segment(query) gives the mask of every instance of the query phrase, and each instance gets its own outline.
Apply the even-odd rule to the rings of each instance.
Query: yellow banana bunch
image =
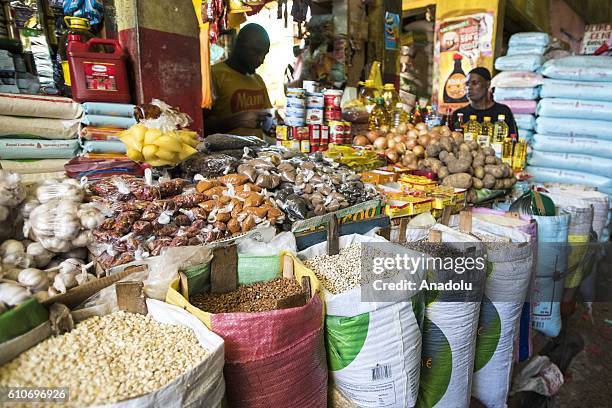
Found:
[[[179,130],[163,133],[158,128],[148,128],[144,125],[139,123],[134,125],[121,133],[120,139],[126,146],[128,158],[137,162],[146,162],[154,166],[158,166],[173,165],[182,161],[197,152],[195,148],[198,142],[197,133],[189,130]]]

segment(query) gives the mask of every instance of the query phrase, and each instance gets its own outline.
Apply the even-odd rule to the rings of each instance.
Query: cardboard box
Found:
[[[384,184],[394,182],[396,181],[398,177],[396,173],[390,171],[380,170],[374,170],[361,173],[361,178],[363,182],[375,184]]]
[[[431,210],[433,200],[426,198],[417,198],[405,197],[401,200],[390,200],[387,204],[385,210],[387,215],[391,218],[406,216],[417,215]]]

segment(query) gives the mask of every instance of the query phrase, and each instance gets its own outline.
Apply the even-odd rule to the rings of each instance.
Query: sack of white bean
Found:
[[[25,387],[37,387],[43,384],[50,387],[68,387],[69,399],[64,405],[68,407],[82,407],[94,405],[116,408],[132,408],[148,406],[178,407],[191,406],[220,407],[225,391],[225,383],[223,377],[223,340],[209,330],[193,316],[181,309],[153,299],[147,299],[148,316],[122,312],[93,317],[76,325],[75,329],[60,336],[48,338],[0,368],[0,386]]]
[[[321,283],[326,304],[325,333],[329,368],[334,387],[349,401],[357,406],[415,407],[418,390],[421,349],[421,327],[424,304],[420,289],[413,297],[401,302],[362,302],[361,292],[362,266],[362,244],[382,243],[389,244],[384,238],[358,235],[341,236],[339,242],[341,253],[335,256],[326,256],[327,243],[319,243],[297,254],[317,276]],[[332,406],[347,406],[337,401],[332,401]]]
[[[323,332],[323,304],[315,276],[289,253],[281,252],[279,263],[287,256],[293,260],[293,273],[295,280],[277,278],[267,282],[259,282],[246,286],[240,286],[235,290],[225,294],[194,293],[190,290],[190,279],[175,279],[171,284],[166,297],[167,302],[181,307],[194,315],[225,340],[225,374],[228,402],[231,407],[246,407],[263,406],[286,407],[294,406],[313,407],[325,406],[327,398],[327,370]],[[310,300],[303,306],[275,310],[274,300],[295,293],[295,287],[303,293],[299,283],[303,277],[308,277],[311,284]]]

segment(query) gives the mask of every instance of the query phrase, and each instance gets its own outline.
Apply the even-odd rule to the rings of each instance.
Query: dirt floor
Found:
[[[565,373],[565,382],[558,395],[554,397],[549,406],[557,408],[603,408],[612,407],[612,303],[594,303],[593,308],[593,322],[589,317],[584,306],[579,307],[569,321],[568,327],[581,335],[584,341],[584,349],[575,356]]]

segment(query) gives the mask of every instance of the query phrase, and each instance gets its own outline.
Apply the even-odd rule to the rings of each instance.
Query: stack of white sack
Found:
[[[604,56],[572,56],[565,58],[547,61],[542,68],[542,73],[545,77],[542,93],[543,98],[538,105],[538,115],[532,153],[528,159],[528,170],[538,182],[555,182],[586,185],[612,196],[612,57]]]
[[[519,139],[531,140],[535,129],[535,116],[538,100],[540,96],[540,86],[544,82],[541,74],[535,73],[542,67],[544,56],[550,42],[549,34],[537,32],[525,32],[512,35],[510,39],[507,55],[496,59],[495,68],[502,72],[493,78],[492,85],[495,89],[494,99],[509,106],[515,116]]]
[[[37,95],[14,94],[0,93],[0,165],[5,169],[21,173],[42,173],[63,172],[63,165],[79,153],[79,146],[77,138],[82,110],[81,106],[68,98]]]

